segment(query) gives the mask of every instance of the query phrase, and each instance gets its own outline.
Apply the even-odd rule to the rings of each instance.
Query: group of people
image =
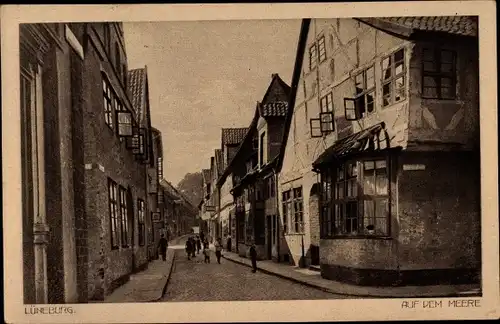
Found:
[[[194,258],[196,254],[199,254],[201,250],[204,256],[204,263],[210,263],[210,255],[209,244],[208,239],[204,236],[202,231],[199,236],[193,237],[189,237],[186,241],[185,249],[186,251],[188,260],[191,260],[192,256]],[[220,262],[222,254],[222,245],[221,240],[219,237],[214,244],[217,261],[220,265]],[[203,244],[203,251],[202,249]]]
[[[204,256],[204,263],[210,263],[210,257],[209,242],[207,238],[202,231],[199,236],[197,235],[196,237],[190,236],[186,241],[185,249],[187,254],[188,260],[200,253],[201,249]],[[162,233],[158,246],[163,261],[166,261],[166,251],[168,246],[168,242]],[[255,244],[252,244],[250,250],[250,255],[252,266],[252,272],[256,273],[257,267],[257,254]],[[222,251],[222,241],[220,237],[214,243],[216,259],[219,264],[221,263]],[[228,251],[231,251],[230,244],[230,240],[228,243]]]

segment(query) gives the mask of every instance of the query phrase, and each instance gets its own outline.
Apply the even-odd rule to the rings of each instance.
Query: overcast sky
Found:
[[[254,112],[256,102],[261,100],[269,84],[272,73],[279,73],[283,80],[290,85],[300,27],[300,20],[249,20],[244,21],[153,22],[149,23],[124,23],[126,46],[129,69],[147,66],[148,71],[152,125],[162,132],[164,152],[164,177],[175,185],[188,173],[199,172],[203,168],[208,168],[215,149],[220,147],[221,127],[248,127]]]

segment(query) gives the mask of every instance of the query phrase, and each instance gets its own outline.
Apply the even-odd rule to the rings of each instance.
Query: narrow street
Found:
[[[267,300],[334,299],[346,297],[333,294],[299,284],[271,275],[260,272],[252,273],[250,268],[222,258],[221,264],[217,264],[214,252],[211,256],[210,264],[203,263],[203,257],[201,253],[191,260],[187,259],[184,249],[184,245],[173,246],[176,250],[176,257],[173,271],[166,292],[161,301],[165,302],[172,301],[234,301]]]

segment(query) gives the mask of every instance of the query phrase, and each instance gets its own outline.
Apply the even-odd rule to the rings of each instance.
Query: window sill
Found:
[[[322,237],[319,239],[324,240],[328,240],[347,239],[356,239],[375,240],[393,240],[393,238],[389,236],[380,236],[360,235],[340,235],[338,236]]]
[[[421,98],[421,99],[426,101],[430,103],[453,103],[460,104],[464,103],[464,101],[457,98],[453,99],[448,98],[444,98],[426,97],[422,95]]]
[[[380,108],[382,110],[384,110],[392,107],[398,104],[400,104],[408,100],[407,99],[405,96],[405,98],[399,101],[391,103],[385,106],[381,105]]]
[[[287,236],[303,236],[306,234],[304,233],[286,233],[284,234],[285,238]]]

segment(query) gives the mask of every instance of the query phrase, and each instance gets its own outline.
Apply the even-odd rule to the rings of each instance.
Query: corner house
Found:
[[[450,17],[428,17],[341,19],[307,19],[303,21],[292,87],[293,114],[288,118],[285,134],[287,143],[279,180],[281,199],[296,199],[283,192],[300,187],[304,206],[301,217],[306,253],[315,245],[315,238],[319,233],[319,262],[323,278],[365,285],[414,285],[456,283],[477,281],[480,273],[480,173],[479,142],[479,97],[477,19],[469,17],[454,16]],[[295,233],[289,233],[287,239],[293,259],[301,259]],[[320,232],[314,225],[318,219]],[[314,201],[319,202],[319,208],[315,208]]]

